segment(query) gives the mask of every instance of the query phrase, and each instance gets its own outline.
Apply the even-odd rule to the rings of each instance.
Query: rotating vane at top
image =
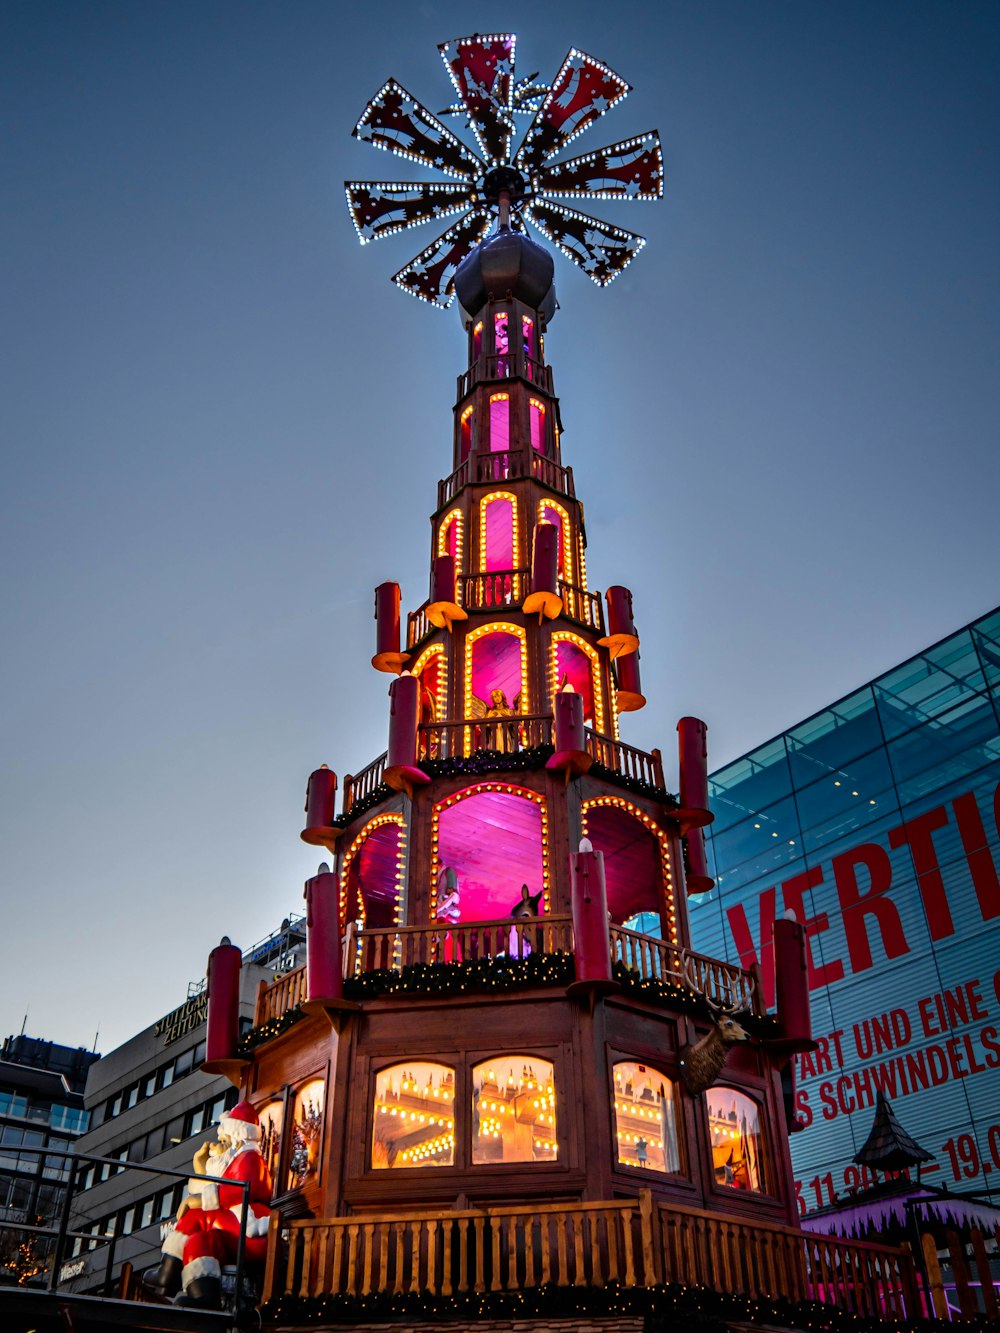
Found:
[[[515,37],[510,34],[475,35],[442,44],[439,49],[460,100],[439,114],[463,117],[480,150],[473,151],[397,81],[389,79],[368,103],[353,132],[356,138],[452,178],[444,183],[349,181],[344,184],[352,218],[362,244],[435,219],[459,215],[447,230],[392,276],[399,287],[434,305],[447,308],[454,296],[454,273],[463,260],[486,235],[495,216],[530,222],[599,285],[608,285],[646,244],[643,237],[566,206],[560,200],[652,201],[663,196],[663,164],[659,136],[655,130],[555,163],[553,157],[627,95],[631,87],[604,63],[572,48],[549,85],[515,78]],[[512,153],[517,115],[532,117],[520,146]]]

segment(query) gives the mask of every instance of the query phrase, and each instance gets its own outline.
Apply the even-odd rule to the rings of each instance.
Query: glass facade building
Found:
[[[710,782],[715,823],[706,832],[714,890],[689,902],[695,949],[759,968],[769,1007],[774,998],[773,922],[789,911],[806,927],[815,1052],[796,1058],[796,1112],[802,1128],[790,1138],[801,1211],[812,1211],[869,1182],[852,1158],[870,1134],[878,1089],[890,1099],[902,1125],[935,1159],[922,1170],[928,1184],[989,1193],[1000,1203],[1000,608],[717,772]]]

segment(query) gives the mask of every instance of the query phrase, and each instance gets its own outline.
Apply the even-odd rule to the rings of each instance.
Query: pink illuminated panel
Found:
[[[460,423],[460,461],[464,462],[470,455],[472,443],[472,426],[474,409],[470,406],[463,411]]]
[[[535,359],[535,342],[534,323],[528,316],[522,316],[522,343],[524,355],[526,359]]]
[[[585,725],[594,726],[593,670],[591,660],[577,644],[563,639],[555,643],[556,661],[556,679],[559,687],[567,680],[573,690],[583,697]]]
[[[542,818],[540,806],[530,798],[513,793],[480,790],[441,811],[439,819],[439,855],[441,866],[455,869],[458,893],[456,924],[507,919],[522,901],[522,885],[527,884],[532,898],[543,893]],[[539,897],[538,908],[541,914],[545,900]]]
[[[508,451],[509,447],[510,419],[510,403],[508,393],[491,395],[490,402],[490,452]]]
[[[496,373],[498,378],[506,377],[509,373],[509,357],[510,347],[508,325],[508,316],[506,312],[498,312],[494,317],[494,345],[497,358],[497,369]]]
[[[545,406],[536,399],[529,399],[530,435],[532,448],[541,453],[545,453]]]
[[[483,325],[481,321],[475,325],[473,332],[473,359],[478,360],[481,354],[482,348],[482,341]]]
[[[371,832],[352,859],[348,873],[347,920],[354,920],[362,915],[369,928],[381,929],[394,925],[398,893],[398,872],[401,829],[397,823],[380,825]]]
[[[549,504],[543,504],[540,513],[540,519],[553,525],[558,531],[558,572],[561,577],[568,577],[565,566],[565,535],[563,529],[563,518],[561,510]]]
[[[472,657],[471,688],[474,695],[489,705],[494,691],[502,690],[509,706],[515,706],[514,702],[522,694],[522,644],[519,636],[498,629],[479,638],[472,644]]]
[[[505,497],[499,497],[488,502],[485,506],[485,560],[483,572],[495,570],[509,570],[514,568],[514,506],[512,500]]]
[[[587,833],[595,849],[604,853],[608,910],[613,921],[620,924],[642,911],[659,915],[664,894],[662,863],[659,844],[655,835],[625,809],[615,806],[599,806],[589,810],[587,816]]]

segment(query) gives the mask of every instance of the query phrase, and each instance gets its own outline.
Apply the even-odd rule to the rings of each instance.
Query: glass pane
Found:
[[[673,1085],[669,1078],[650,1066],[633,1062],[619,1062],[614,1065],[614,1122],[618,1162],[624,1165],[668,1173],[680,1170],[676,1123],[676,1105]]]
[[[313,1079],[298,1090],[292,1104],[291,1146],[288,1173],[288,1189],[300,1188],[317,1175],[322,1135],[325,1091],[325,1079]]]
[[[489,403],[490,413],[490,451],[494,453],[509,450],[509,396],[505,393],[492,396]]]
[[[867,753],[881,745],[883,738],[871,688],[866,688],[809,719],[788,733],[787,738],[790,765],[793,781],[797,787],[809,784],[827,775],[836,776],[835,771],[859,755]]]
[[[373,1169],[454,1165],[454,1069],[434,1063],[419,1062],[392,1066],[379,1072],[376,1077],[371,1162]]]
[[[556,1095],[553,1064],[535,1057],[514,1055],[495,1058],[474,1066],[472,1122],[474,1164],[505,1162],[555,1161],[557,1156],[556,1129]]]
[[[791,782],[784,740],[779,738],[713,775],[710,780],[710,805],[716,816],[713,828],[717,833],[791,795]]]
[[[273,1180],[277,1179],[281,1140],[281,1126],[283,1103],[279,1097],[263,1105],[259,1112],[261,1131],[260,1149]]]
[[[764,1151],[760,1109],[756,1102],[734,1089],[718,1086],[707,1089],[706,1096],[709,1126],[716,1184],[757,1192],[764,1192]]]

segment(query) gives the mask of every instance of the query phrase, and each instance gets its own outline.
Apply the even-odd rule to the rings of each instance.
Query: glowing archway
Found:
[[[596,650],[575,632],[561,630],[553,633],[550,661],[550,691],[553,699],[565,675],[573,689],[584,697],[584,715],[601,735],[605,735],[606,722],[599,656]]]
[[[464,708],[467,719],[475,715],[473,696],[489,704],[494,690],[503,690],[509,705],[520,695],[519,713],[530,713],[528,686],[526,633],[524,627],[507,622],[495,621],[484,624],[467,635],[466,642],[464,689]]]
[[[673,944],[679,943],[668,835],[646,812],[622,796],[601,796],[583,802],[581,809],[581,826],[584,835],[590,838],[596,850],[604,852],[609,914],[618,923],[643,910],[662,913],[667,925],[666,941]],[[637,835],[634,826],[637,821],[650,836],[649,840]]]
[[[479,519],[479,567],[481,572],[520,568],[520,544],[519,540],[517,498],[512,492],[494,490],[480,500]]]
[[[377,929],[398,926],[403,921],[406,854],[406,829],[404,817],[398,813],[384,813],[373,818],[356,836],[345,854],[340,874],[340,912],[342,929],[354,910],[363,923]]]
[[[538,520],[552,523],[559,530],[559,576],[572,585],[574,567],[572,530],[568,514],[564,507],[549,499],[542,499],[538,506]]]
[[[454,557],[456,573],[461,572],[463,567],[464,545],[463,516],[461,510],[456,508],[448,512],[441,521],[438,529],[436,549],[438,555],[450,555]]]
[[[419,677],[430,698],[430,707],[425,709],[425,698],[422,690],[420,719],[421,723],[444,720],[447,699],[448,679],[447,656],[444,643],[431,644],[418,658],[412,667],[408,668],[413,675]],[[425,715],[429,711],[431,716]]]

